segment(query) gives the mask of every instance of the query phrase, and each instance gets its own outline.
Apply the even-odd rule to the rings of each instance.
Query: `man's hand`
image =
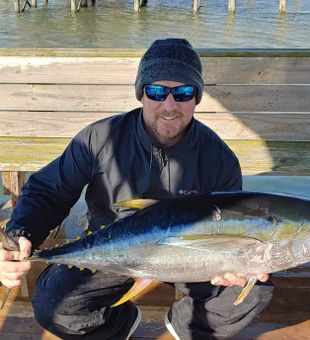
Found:
[[[20,285],[22,277],[30,270],[31,266],[30,261],[19,262],[29,257],[31,253],[31,249],[32,245],[30,241],[24,237],[21,237],[17,240],[21,251],[10,251],[5,249],[0,242],[0,280],[3,285],[9,288],[15,287]]]
[[[228,286],[226,287],[237,286],[243,287],[246,285],[247,281],[244,277],[240,277],[231,273],[225,273],[222,278],[218,276],[214,277],[211,281],[211,285],[212,284],[216,286]],[[269,274],[262,273],[257,275],[258,280],[262,282],[266,282],[269,278]]]

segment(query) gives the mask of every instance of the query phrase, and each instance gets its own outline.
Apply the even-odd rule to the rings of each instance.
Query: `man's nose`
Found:
[[[177,109],[177,103],[174,98],[172,94],[173,93],[169,93],[169,94],[165,101],[163,101],[163,105],[166,111],[173,111]]]

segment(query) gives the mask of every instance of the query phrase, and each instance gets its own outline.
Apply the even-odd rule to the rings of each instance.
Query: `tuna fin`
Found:
[[[146,288],[153,288],[155,284],[156,285],[159,283],[155,281],[150,279],[137,279],[134,284],[130,289],[130,290],[123,295],[117,302],[112,305],[112,307],[116,307],[133,298],[140,294],[141,292],[146,290]],[[153,282],[153,286],[152,284]]]
[[[152,199],[133,199],[131,200],[116,202],[114,204],[115,207],[125,207],[140,210],[140,209],[144,209],[153,205],[158,202],[158,200]]]
[[[192,249],[211,252],[224,253],[229,253],[242,254],[249,248],[255,247],[259,246],[258,251],[264,244],[263,242],[254,238],[237,236],[222,234],[193,234],[195,235],[175,236],[171,236],[161,239],[156,243],[159,245],[164,245],[177,246]]]
[[[251,276],[248,281],[245,287],[244,287],[234,303],[234,305],[238,305],[244,301],[244,300],[248,295],[253,287],[256,283],[257,281],[257,277],[253,276]]]

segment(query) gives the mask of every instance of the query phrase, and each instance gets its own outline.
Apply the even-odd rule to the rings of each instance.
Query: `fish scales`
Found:
[[[161,200],[154,204],[116,222],[81,239],[57,248],[37,252],[29,259],[33,261],[45,261],[66,264],[112,272],[138,278],[149,278],[169,282],[199,282],[206,281],[221,273],[230,272],[245,276],[263,272],[268,273],[289,268],[310,261],[310,201],[288,196],[264,193],[242,192],[228,192]]]

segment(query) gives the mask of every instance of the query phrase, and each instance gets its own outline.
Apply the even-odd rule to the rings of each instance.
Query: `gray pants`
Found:
[[[34,312],[37,320],[44,328],[63,339],[82,339],[121,340],[125,339],[136,315],[135,307],[130,301],[116,308],[111,307],[132,285],[134,280],[123,277],[105,274],[100,272],[92,273],[88,270],[81,271],[76,268],[69,269],[65,266],[51,265],[42,273],[37,282],[35,295],[33,301]],[[241,289],[237,287],[215,287],[208,283],[190,284],[177,285],[186,295],[184,298],[174,303],[169,312],[169,318],[175,330],[182,340],[222,339],[236,334],[248,325],[270,302],[273,288],[270,282],[264,284],[256,285],[246,300],[238,306],[232,305]]]

